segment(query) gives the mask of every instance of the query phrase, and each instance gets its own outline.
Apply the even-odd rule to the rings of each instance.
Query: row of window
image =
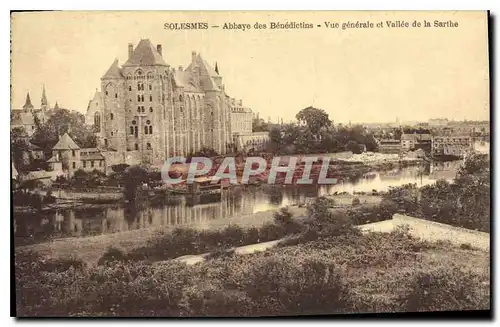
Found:
[[[146,148],[147,150],[151,150],[152,148],[151,143],[147,142],[149,143],[146,143]],[[135,150],[139,150],[139,146],[136,142],[136,144],[134,144],[134,148]]]
[[[144,126],[144,134],[148,134],[152,135],[153,133],[153,126],[149,125],[150,126]],[[138,136],[138,126],[130,126],[130,135],[134,135],[134,133],[137,138]]]
[[[83,160],[83,168],[87,168],[87,160]],[[90,167],[93,168],[94,166],[94,160],[89,160],[90,162]],[[102,160],[98,160],[99,164],[99,167],[102,167],[102,162],[103,162]]]

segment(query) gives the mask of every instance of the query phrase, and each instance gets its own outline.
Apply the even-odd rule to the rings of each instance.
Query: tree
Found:
[[[358,154],[361,153],[361,148],[359,144],[355,141],[351,140],[346,144],[345,149],[348,151],[350,151],[354,153],[354,154]]]
[[[269,133],[271,152],[275,153],[279,152],[282,142],[282,138],[281,129],[278,127],[273,127]]]
[[[67,132],[78,145],[82,147],[96,147],[97,145],[96,136],[93,134],[91,126],[86,125],[84,116],[78,112],[65,109],[54,109],[49,119],[36,130],[32,138],[32,142],[46,149],[51,147],[57,143],[59,135],[62,135]]]
[[[132,202],[136,200],[137,196],[137,193],[139,186],[148,181],[148,172],[143,168],[139,166],[130,166],[125,172],[123,178],[124,187],[125,199]]]
[[[299,121],[306,124],[307,127],[318,140],[319,138],[319,133],[322,128],[329,126],[331,126],[332,123],[328,115],[324,110],[315,108],[311,106],[303,109],[297,113],[296,118]]]
[[[28,135],[23,127],[16,127],[11,130],[11,144],[12,158],[14,162],[15,168],[21,171],[24,170],[24,153],[28,147]]]
[[[252,120],[252,131],[255,132],[260,132],[269,131],[269,124],[262,119],[262,118],[257,117]]]

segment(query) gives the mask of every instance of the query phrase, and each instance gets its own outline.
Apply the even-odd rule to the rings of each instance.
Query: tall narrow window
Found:
[[[94,160],[90,161],[92,169],[94,166],[94,161],[92,161]]]
[[[132,86],[129,86],[129,91],[132,91]]]
[[[135,126],[134,129],[136,139],[138,136],[138,126]]]
[[[76,163],[74,161],[72,164],[73,169],[77,168],[76,167]]]
[[[86,168],[86,161],[85,160],[81,163],[83,164],[83,168]]]
[[[148,134],[148,126],[144,126],[144,133],[147,134]]]
[[[116,94],[115,92],[115,98],[119,97],[118,96],[117,92]]]
[[[94,127],[97,133],[101,131],[101,119],[100,114],[99,112],[95,112],[94,117]]]
[[[112,113],[110,113],[110,120],[113,120],[114,118],[114,114]]]
[[[75,150],[72,150],[72,156],[75,157]]]
[[[153,126],[149,126],[149,134],[152,134],[153,132]]]
[[[141,99],[140,95],[137,95],[137,100],[139,103]]]
[[[149,100],[150,102],[153,101],[152,95],[150,95]]]
[[[147,149],[149,150],[153,149],[151,147],[151,143],[147,143]]]
[[[139,148],[138,144],[136,142],[135,146],[135,150],[138,150]]]
[[[144,102],[144,95],[141,95],[141,102]]]
[[[152,85],[150,83],[149,85],[149,89],[151,92],[152,88]]]
[[[134,133],[134,127],[132,126],[130,126],[130,135],[133,135]]]

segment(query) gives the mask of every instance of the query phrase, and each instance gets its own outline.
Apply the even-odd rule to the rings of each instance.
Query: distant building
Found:
[[[437,126],[444,126],[448,125],[448,119],[442,118],[437,118],[433,119],[429,119],[428,121],[428,125],[432,127]]]
[[[401,152],[401,143],[399,140],[391,139],[381,139],[377,141],[378,144],[378,148],[380,153],[393,154],[397,154]]]
[[[473,149],[473,144],[471,136],[434,136],[432,140],[432,154],[437,156],[442,155],[448,155],[462,157]]]
[[[18,127],[22,127],[30,138],[33,135],[36,129],[36,124],[35,119],[38,118],[42,124],[48,117],[49,105],[46,94],[45,86],[43,86],[42,96],[41,100],[41,104],[39,108],[35,108],[31,101],[31,98],[29,92],[27,93],[25,103],[21,109],[12,108],[11,119],[11,130]]]
[[[416,133],[410,134],[403,134],[401,137],[401,147],[402,151],[411,151],[421,149],[427,152],[431,152],[432,142],[432,135],[428,133],[424,133],[420,134]]]

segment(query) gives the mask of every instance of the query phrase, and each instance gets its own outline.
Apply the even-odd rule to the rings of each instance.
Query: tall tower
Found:
[[[32,105],[29,93],[29,91],[26,96],[25,105],[24,103],[23,108],[24,112],[32,112],[34,108],[34,106]]]
[[[46,94],[45,85],[43,85],[42,95],[41,100],[41,107],[42,113],[46,113],[44,112],[49,109],[49,105]]]

